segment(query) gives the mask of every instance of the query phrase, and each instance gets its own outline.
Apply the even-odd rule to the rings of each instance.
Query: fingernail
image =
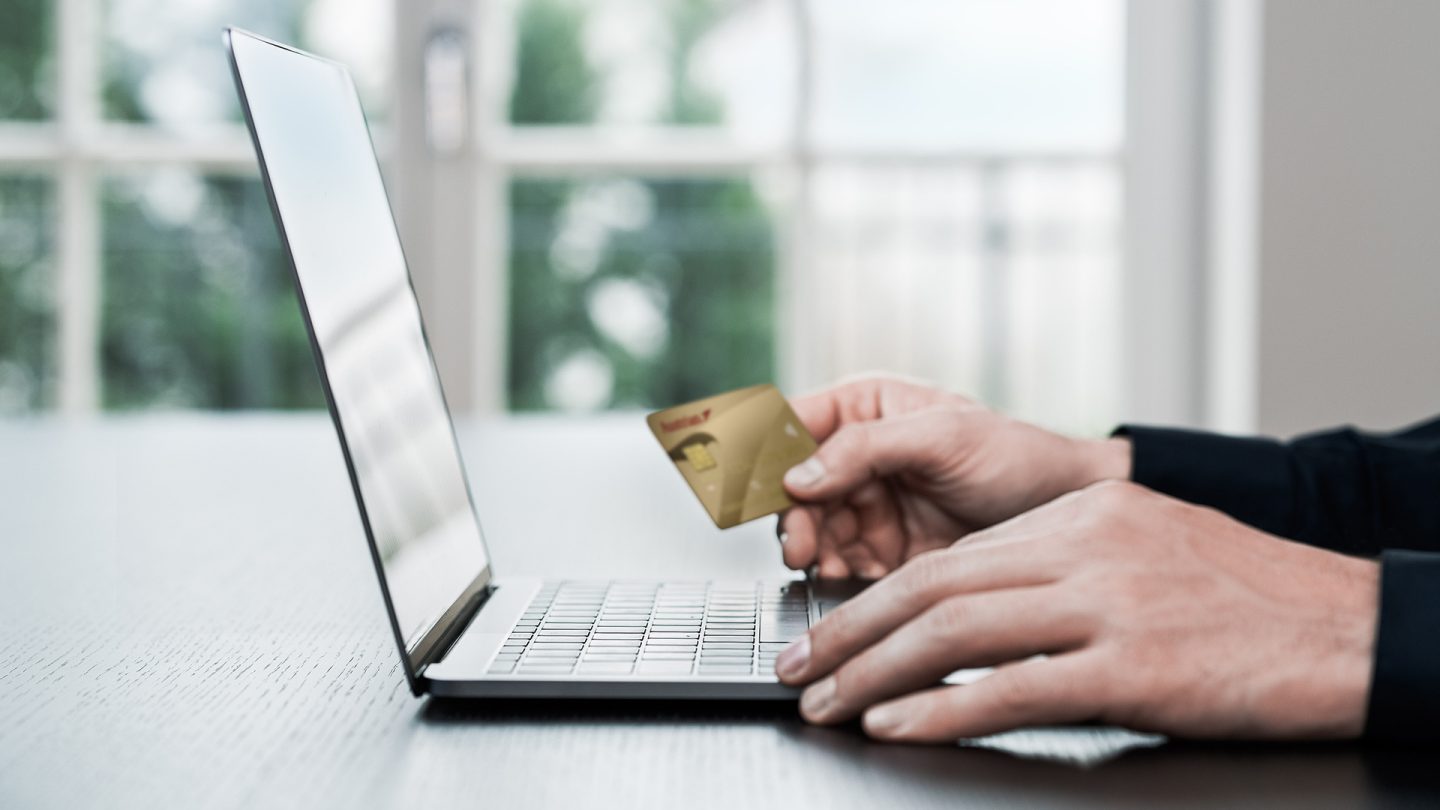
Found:
[[[863,726],[867,733],[873,736],[883,737],[892,735],[899,731],[903,719],[900,712],[893,706],[879,706],[866,711],[862,719]]]
[[[808,663],[811,652],[811,647],[808,633],[787,646],[776,659],[776,673],[782,678],[792,678],[797,677],[801,674]]]
[[[789,487],[809,487],[819,482],[825,476],[825,469],[823,464],[817,457],[811,457],[804,462],[792,468],[785,474],[784,481]]]
[[[781,531],[778,536],[779,543],[783,546],[785,545],[788,539],[788,533]]]
[[[812,720],[823,720],[826,711],[832,702],[836,692],[836,683],[834,677],[828,677],[806,689],[802,695],[800,703],[801,712],[806,718]]]

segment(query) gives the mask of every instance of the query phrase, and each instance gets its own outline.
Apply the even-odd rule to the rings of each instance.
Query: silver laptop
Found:
[[[778,683],[773,673],[775,656],[851,588],[794,582],[558,582],[497,578],[489,559],[368,129],[352,80],[344,66],[233,28],[225,36],[235,79],[279,231],[287,253],[316,359],[407,678],[414,694],[490,697],[793,699],[796,691]]]

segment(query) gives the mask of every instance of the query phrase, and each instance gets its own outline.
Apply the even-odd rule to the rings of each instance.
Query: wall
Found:
[[[1440,29],[1440,4],[1431,0],[1269,0],[1262,6],[1257,220],[1256,423],[1261,431],[1285,434],[1346,422],[1377,428],[1397,426],[1440,411],[1440,111],[1440,51],[1434,36]]]

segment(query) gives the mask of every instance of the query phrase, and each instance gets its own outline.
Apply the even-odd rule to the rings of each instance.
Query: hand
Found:
[[[780,655],[776,671],[786,684],[811,684],[802,695],[801,712],[811,722],[830,724],[862,715],[866,732],[880,739],[939,742],[1031,725],[1090,720],[1187,737],[1353,738],[1363,730],[1377,615],[1378,564],[1282,540],[1214,512],[1160,495],[1130,483],[1108,482],[1064,497],[946,549],[918,557],[833,611]],[[958,669],[993,665],[999,669],[971,685],[936,686],[943,677]]]
[[[1090,441],[1071,439],[1000,415],[964,397],[897,378],[870,377],[792,401],[797,415],[821,445],[812,458],[787,472],[785,486],[798,505],[781,516],[778,526],[786,565],[799,570],[818,563],[819,576],[879,578],[920,552],[946,547],[960,537],[1002,521],[1097,480],[1129,477],[1129,440]]]

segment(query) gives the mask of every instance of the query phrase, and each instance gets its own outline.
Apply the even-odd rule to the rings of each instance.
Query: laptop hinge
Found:
[[[427,656],[416,664],[417,675],[423,675],[424,669],[431,664],[443,660],[474,619],[496,589],[495,585],[487,585],[475,592],[463,607],[454,621],[450,622],[445,632],[430,649]]]

